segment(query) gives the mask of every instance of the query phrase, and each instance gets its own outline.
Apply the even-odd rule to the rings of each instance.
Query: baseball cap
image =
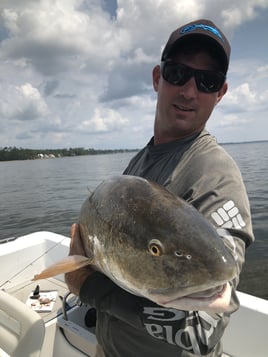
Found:
[[[161,61],[164,61],[170,57],[174,51],[178,52],[180,48],[180,45],[184,44],[191,40],[202,41],[208,45],[215,54],[216,52],[220,61],[224,75],[228,69],[231,49],[230,45],[227,39],[220,29],[215,25],[212,21],[204,19],[200,19],[189,23],[180,27],[172,32],[164,49],[162,53]]]

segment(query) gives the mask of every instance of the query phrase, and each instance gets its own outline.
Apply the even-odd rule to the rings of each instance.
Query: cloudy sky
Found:
[[[232,47],[231,63],[228,76],[229,92],[218,106],[209,121],[208,128],[221,142],[235,142],[261,140],[268,140],[268,47],[267,43],[268,29],[268,0],[77,0],[0,0],[0,147],[13,146],[28,148],[57,148],[80,147],[101,149],[110,148],[139,148],[144,146],[152,135],[156,96],[151,83],[151,69],[159,62],[160,54],[170,33],[180,25],[198,18],[209,18],[218,24],[230,40]]]

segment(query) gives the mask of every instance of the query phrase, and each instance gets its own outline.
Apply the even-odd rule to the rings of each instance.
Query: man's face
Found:
[[[173,85],[164,80],[160,72],[160,67],[156,66],[153,71],[153,82],[154,88],[158,95],[155,123],[155,144],[157,144],[171,141],[191,135],[200,131],[204,128],[207,121],[216,104],[221,100],[227,89],[227,82],[218,92],[210,93],[205,93],[198,90],[195,81],[194,77],[190,78],[184,85],[180,86]],[[191,55],[179,54],[175,55],[172,60],[196,69],[205,70],[214,70],[217,68],[215,62],[207,52],[199,52]]]

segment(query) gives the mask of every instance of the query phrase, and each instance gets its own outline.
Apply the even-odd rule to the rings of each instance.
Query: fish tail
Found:
[[[92,262],[88,257],[79,255],[73,255],[65,258],[52,265],[45,269],[39,274],[35,275],[32,281],[49,278],[60,274],[71,272],[90,264]]]

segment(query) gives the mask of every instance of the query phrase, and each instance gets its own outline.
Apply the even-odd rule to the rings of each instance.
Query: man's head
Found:
[[[162,54],[161,61],[165,61],[171,58],[175,54],[186,48],[191,48],[191,45],[196,45],[198,44],[210,54],[219,64],[219,69],[222,73],[226,75],[228,69],[231,49],[228,41],[224,34],[221,31],[213,22],[206,20],[201,19],[182,26],[172,32],[164,49]]]
[[[197,20],[181,27],[176,30],[171,34],[162,54],[161,61],[161,66],[156,66],[153,71],[153,82],[154,88],[158,95],[155,121],[154,136],[155,144],[167,142],[192,135],[199,132],[203,129],[215,106],[221,99],[227,91],[226,74],[228,69],[230,53],[230,46],[226,38],[223,34],[211,21],[205,20]]]

